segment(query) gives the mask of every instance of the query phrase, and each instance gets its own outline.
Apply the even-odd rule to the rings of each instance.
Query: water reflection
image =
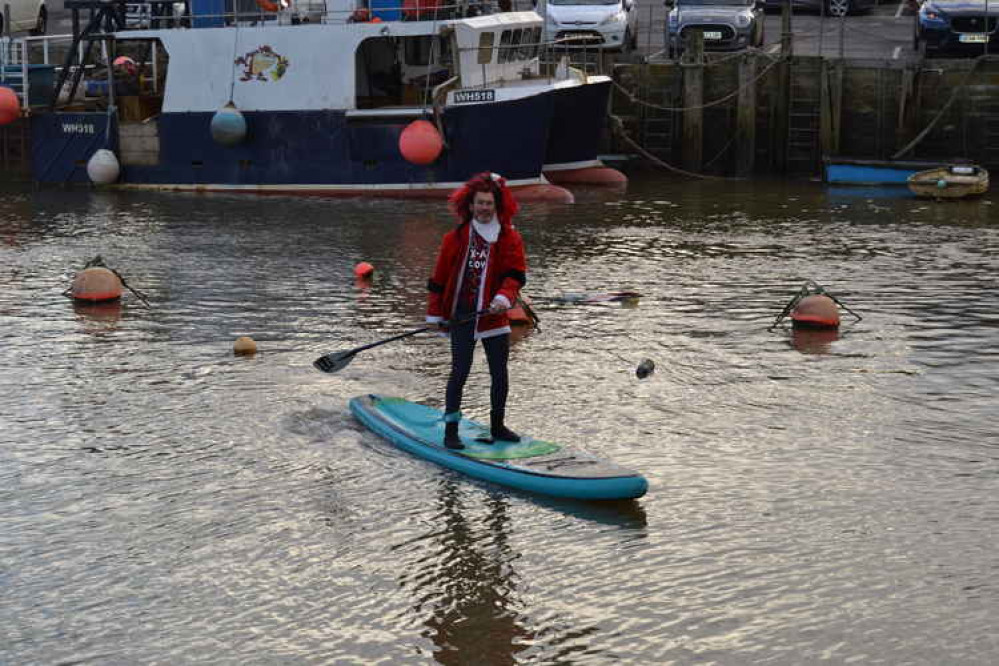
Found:
[[[490,494],[485,501],[486,515],[477,523],[466,515],[454,481],[447,479],[441,483],[437,498],[438,510],[435,524],[444,526],[433,535],[435,548],[434,561],[437,571],[418,582],[418,597],[434,597],[431,616],[424,623],[430,630],[430,638],[436,647],[434,658],[438,663],[453,666],[468,664],[470,655],[476,655],[474,663],[486,666],[503,666],[517,663],[516,655],[525,650],[532,636],[513,607],[513,599],[516,587],[512,563],[520,556],[509,543],[509,500],[500,494]],[[416,612],[425,612],[419,603]]]
[[[804,354],[813,354],[818,355],[830,353],[832,343],[839,339],[840,333],[838,328],[793,327],[791,331],[791,347]]]
[[[122,315],[123,307],[121,300],[116,300],[97,303],[89,303],[81,301],[73,301],[73,309],[82,325],[84,331],[91,334],[99,335],[116,330]]]

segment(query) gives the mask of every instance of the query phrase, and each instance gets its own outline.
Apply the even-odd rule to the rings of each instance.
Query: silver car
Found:
[[[666,37],[667,51],[670,57],[678,57],[683,50],[685,34],[688,30],[697,29],[703,33],[704,49],[710,51],[730,51],[762,46],[764,42],[764,12],[765,0],[665,0],[668,8]]]

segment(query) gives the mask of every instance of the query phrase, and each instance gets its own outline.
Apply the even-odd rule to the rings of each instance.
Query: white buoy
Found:
[[[118,178],[120,174],[120,167],[118,159],[113,152],[107,149],[99,149],[92,156],[87,164],[87,174],[91,181],[96,184],[103,185],[114,183]]]
[[[218,144],[229,147],[237,145],[245,139],[247,134],[247,126],[245,118],[231,101],[213,115],[210,127],[212,138]]]

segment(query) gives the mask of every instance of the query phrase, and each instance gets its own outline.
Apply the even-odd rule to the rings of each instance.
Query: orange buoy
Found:
[[[429,165],[437,159],[443,150],[443,141],[436,127],[428,121],[420,119],[412,122],[401,132],[399,139],[399,149],[405,159],[411,163],[418,165]]]
[[[572,192],[562,187],[548,183],[519,186],[515,186],[511,188],[515,195],[518,202],[533,202],[562,203],[571,204],[575,202],[575,198]]]
[[[354,270],[354,274],[356,278],[369,278],[373,276],[374,268],[370,263],[362,261],[355,265]]]
[[[559,185],[587,185],[613,187],[626,187],[628,183],[628,177],[618,170],[604,166],[595,166],[575,169],[544,171],[545,177],[552,183]]]
[[[840,316],[838,307],[835,301],[826,295],[817,294],[808,296],[801,299],[794,308],[791,314],[791,318],[794,326],[799,326],[819,328],[834,328],[840,325]]]
[[[85,269],[75,276],[71,289],[72,297],[77,300],[94,303],[119,299],[122,295],[123,287],[121,280],[112,270],[104,267],[92,266]]]
[[[255,341],[251,337],[245,336],[240,336],[234,343],[233,350],[235,355],[254,355],[257,351],[257,346]]]
[[[11,88],[0,86],[0,125],[7,125],[13,122],[19,118],[21,114],[21,108],[20,101],[17,95]]]

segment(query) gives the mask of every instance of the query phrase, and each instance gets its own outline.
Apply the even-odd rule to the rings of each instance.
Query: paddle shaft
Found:
[[[348,365],[356,354],[369,349],[437,328],[437,326],[430,325],[409,331],[381,340],[377,341],[349,350],[327,354],[316,359],[313,363],[314,367],[324,372],[330,373],[338,371]],[[451,320],[447,322],[447,326],[455,326],[469,322],[481,315],[491,314],[490,309],[480,311],[458,320]]]
[[[365,350],[431,330],[435,330],[439,327],[435,325],[431,326],[426,326],[393,336],[389,338],[364,345],[349,351],[348,354],[355,354]],[[455,326],[467,323],[479,316],[490,314],[496,314],[487,309],[479,311],[473,314],[458,320],[450,320],[446,322],[447,326]]]

